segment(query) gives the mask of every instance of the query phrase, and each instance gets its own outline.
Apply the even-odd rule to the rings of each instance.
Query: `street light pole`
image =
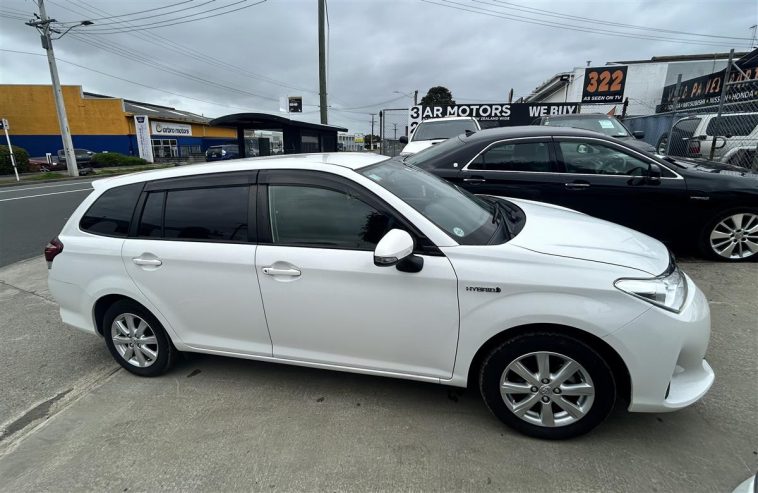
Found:
[[[34,27],[41,26],[43,32],[41,37],[42,45],[46,52],[51,75],[53,92],[61,134],[68,172],[69,175],[74,177],[79,176],[77,164],[61,88],[50,32],[50,23],[54,20],[48,19],[44,4],[44,0],[38,0],[38,6],[40,13],[40,22],[28,23]]]

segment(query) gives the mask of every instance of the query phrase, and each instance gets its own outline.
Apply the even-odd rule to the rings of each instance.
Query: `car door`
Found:
[[[255,172],[204,175],[151,182],[147,184],[135,212],[136,219],[122,249],[122,259],[127,272],[142,293],[166,319],[184,344],[197,348],[270,356],[272,352],[271,341],[266,324],[254,263],[256,246],[254,214]]]
[[[417,246],[426,240],[403,218],[372,193],[346,179],[332,174],[303,170],[270,170],[261,173],[259,184],[258,220],[260,241],[255,260],[275,357],[355,368],[450,379],[454,363],[458,334],[457,278],[448,259],[439,252],[419,251],[425,262],[420,272],[412,273],[374,265],[373,249],[388,230],[399,228],[408,231],[415,238]]]
[[[620,144],[606,140],[587,137],[555,137],[556,153],[563,176],[564,185],[557,203],[593,216],[627,226],[665,241],[674,241],[678,226],[674,227],[671,221],[679,221],[686,216],[687,192],[685,181],[680,175],[641,153]],[[651,168],[661,170],[660,178],[650,176]]]
[[[520,198],[539,201],[553,202],[563,184],[560,176],[556,175],[557,168],[550,137],[501,140],[487,146],[465,165],[459,174],[459,184],[473,193]]]

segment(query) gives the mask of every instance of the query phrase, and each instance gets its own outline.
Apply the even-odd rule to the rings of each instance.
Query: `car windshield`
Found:
[[[462,134],[468,130],[473,131],[477,130],[476,126],[473,120],[442,120],[438,121],[431,121],[421,122],[416,129],[411,140],[416,141],[442,139],[447,139]]]
[[[444,231],[460,244],[479,245],[498,242],[498,236],[504,230],[507,234],[507,227],[501,228],[500,215],[495,214],[496,206],[416,167],[406,165],[398,161],[388,160],[357,171],[370,179],[401,199]]]
[[[544,117],[541,125],[552,126],[569,127],[583,129],[602,133],[614,137],[627,137],[629,134],[627,130],[619,121],[614,118],[599,116],[596,118],[579,117],[573,118],[563,116],[559,118]]]
[[[441,155],[451,152],[455,149],[463,145],[464,141],[459,137],[455,137],[435,145],[422,150],[415,154],[405,157],[404,163],[424,168],[424,163],[425,163]]]

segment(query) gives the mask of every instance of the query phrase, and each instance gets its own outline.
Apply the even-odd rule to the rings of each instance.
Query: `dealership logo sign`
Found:
[[[173,123],[165,122],[159,122],[153,121],[151,125],[152,134],[157,135],[186,136],[192,136],[192,126],[188,124]]]

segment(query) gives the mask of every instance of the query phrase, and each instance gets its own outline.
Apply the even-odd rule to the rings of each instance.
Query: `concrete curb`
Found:
[[[74,177],[69,177],[57,179],[39,180],[27,180],[21,179],[21,181],[4,182],[0,182],[0,188],[12,187],[26,185],[44,184],[53,183],[61,183],[97,178],[97,175],[88,175],[84,176]],[[105,176],[101,176],[102,179]]]

